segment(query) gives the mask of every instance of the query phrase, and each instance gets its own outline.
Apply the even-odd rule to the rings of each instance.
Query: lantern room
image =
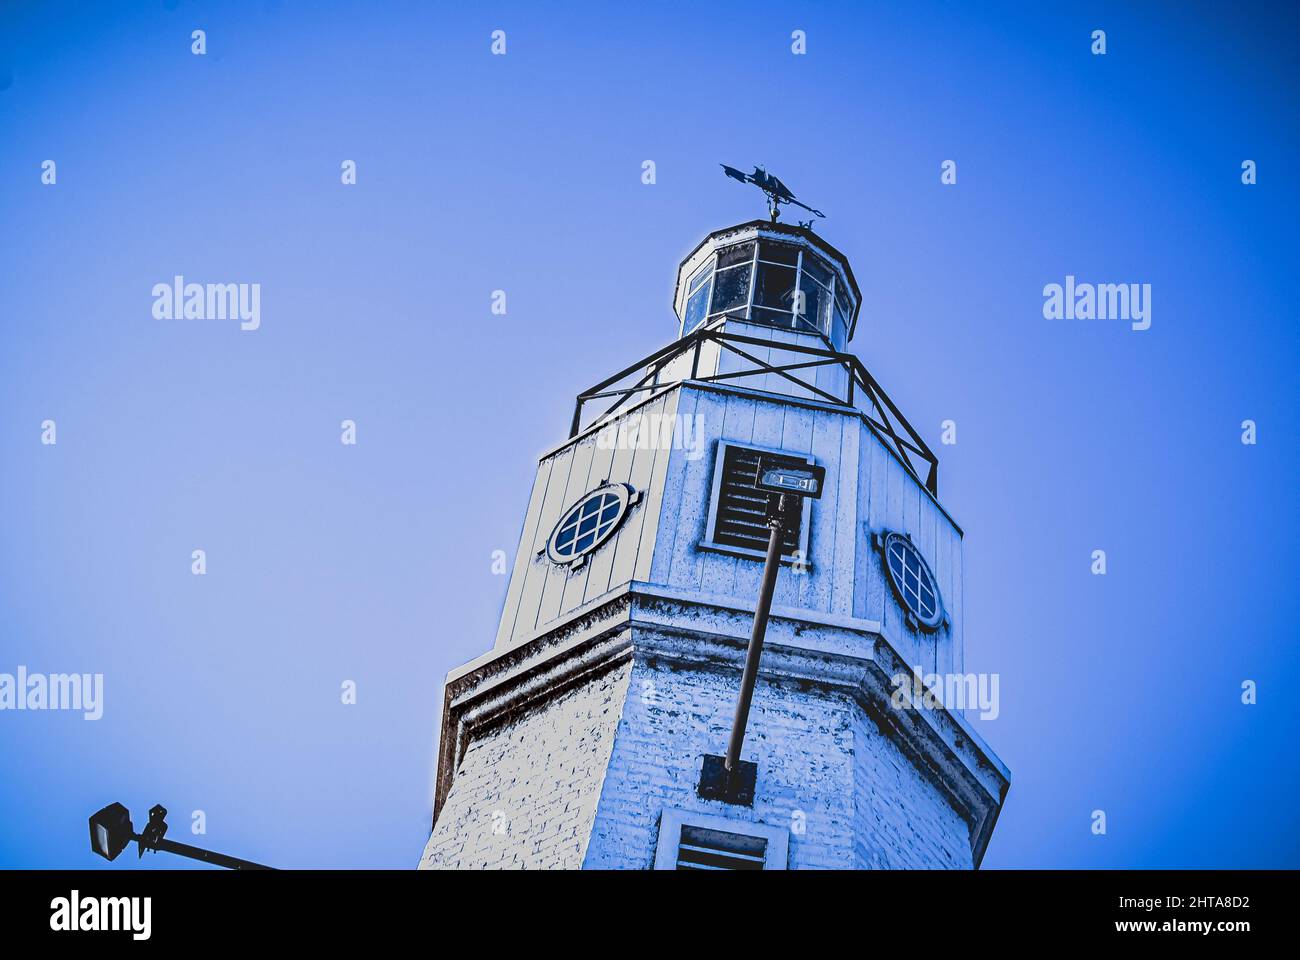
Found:
[[[701,328],[724,325],[735,331],[743,325],[758,328],[753,333],[774,329],[819,339],[829,348],[842,352],[853,335],[862,296],[845,257],[808,228],[767,221],[754,221],[712,233],[684,259],[678,271],[674,307],[681,337]]]

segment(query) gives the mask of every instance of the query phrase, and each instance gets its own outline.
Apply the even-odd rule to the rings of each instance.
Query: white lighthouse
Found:
[[[671,345],[579,395],[569,437],[541,456],[494,647],[446,679],[433,825],[420,868],[971,868],[979,865],[1009,783],[1009,773],[957,708],[917,694],[911,678],[963,672],[961,530],[939,502],[936,458],[848,347],[858,322],[860,290],[846,257],[810,230],[771,218],[710,233],[679,265],[674,301],[680,335]],[[802,502],[780,534],[780,566],[741,754],[750,778],[747,788],[722,798],[701,789],[701,771],[727,748],[768,543],[763,494],[753,487],[758,457],[772,463],[825,468],[821,498]]]

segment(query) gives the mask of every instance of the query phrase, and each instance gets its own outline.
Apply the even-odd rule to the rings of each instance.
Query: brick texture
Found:
[[[916,869],[973,869],[968,825],[931,781],[925,779],[917,768],[877,726],[875,722],[855,707],[853,720],[855,797],[854,830],[854,860],[859,869],[909,868]]]
[[[631,668],[628,663],[535,708],[521,718],[480,733],[467,749],[419,864],[421,869],[456,868],[524,868],[575,869],[581,866],[585,854]]]
[[[752,809],[699,799],[695,791],[703,754],[725,752],[739,679],[736,673],[675,669],[638,661],[631,679],[584,864],[588,868],[648,868],[653,864],[662,810],[675,808],[764,823],[790,830],[787,868],[971,868],[968,826],[937,789],[850,698],[820,690],[760,682],[756,690],[742,758],[759,762],[757,793]]]
[[[637,658],[549,701],[538,702],[523,717],[478,734],[464,756],[419,867],[424,868],[590,868],[649,869],[654,863],[662,811],[678,809],[753,822],[789,830],[788,869],[972,868],[968,826],[939,790],[850,696],[814,685],[759,679],[742,756],[759,764],[756,797],[752,809],[698,798],[696,788],[703,755],[724,753],[739,682],[738,673],[701,664],[683,668]]]

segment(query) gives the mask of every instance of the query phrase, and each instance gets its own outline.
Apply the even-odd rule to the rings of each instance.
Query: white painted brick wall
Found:
[[[526,868],[577,869],[583,860],[631,669],[627,663],[532,710],[522,718],[476,736],[465,754],[419,864],[421,869],[454,868]]]
[[[791,828],[796,810],[804,813],[804,833],[790,833],[789,868],[971,868],[968,827],[942,795],[854,703],[840,695],[760,682],[756,690],[742,758],[759,762],[757,793],[753,809],[698,799],[695,791],[703,753],[724,753],[740,677],[734,673],[675,669],[638,662],[631,680],[584,865],[589,868],[647,868],[653,863],[662,809],[679,808]]]
[[[972,868],[968,827],[940,791],[849,696],[790,681],[775,685],[762,679],[756,688],[743,757],[759,763],[757,795],[752,809],[698,799],[696,788],[702,755],[724,753],[739,682],[738,672],[638,661],[623,665],[530,710],[523,718],[478,734],[463,759],[421,861],[420,868],[648,868],[653,865],[662,810],[682,809],[791,829],[802,811],[803,831],[789,834],[788,868]]]
[[[973,869],[968,826],[943,795],[896,746],[868,716],[856,710],[853,722],[855,757],[854,855],[858,869],[912,868],[917,869]]]

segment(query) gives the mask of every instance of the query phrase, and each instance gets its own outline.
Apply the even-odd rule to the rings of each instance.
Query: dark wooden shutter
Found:
[[[722,545],[748,548],[763,552],[767,549],[769,530],[764,519],[768,494],[753,487],[760,452],[736,446],[726,446],[724,456],[722,481],[720,486],[715,525],[712,536],[713,542]],[[802,509],[793,514],[794,522],[788,523],[784,531],[782,553],[789,557],[800,547]],[[808,458],[786,455],[762,454],[782,466],[806,466]]]

